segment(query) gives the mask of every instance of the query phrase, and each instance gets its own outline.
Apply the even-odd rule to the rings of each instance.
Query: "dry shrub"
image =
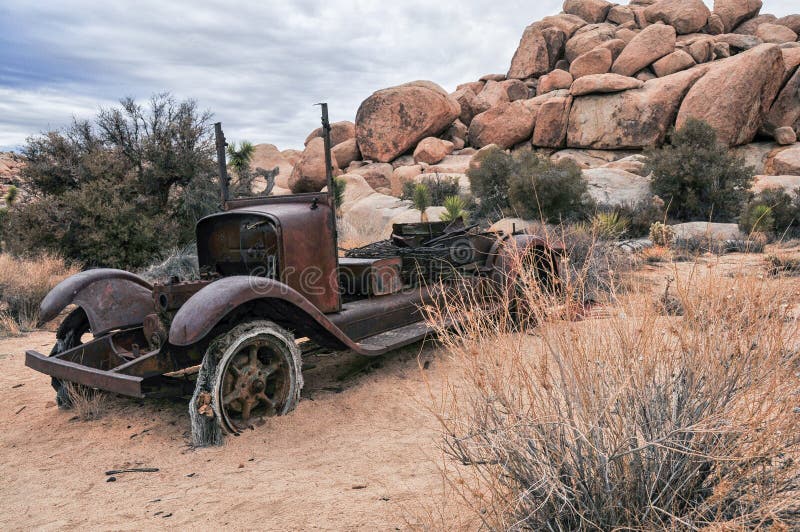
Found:
[[[365,219],[346,219],[343,217],[337,220],[338,242],[339,248],[345,250],[353,249],[361,246],[388,238],[391,231],[382,226],[376,226],[373,220]]]
[[[19,258],[6,254],[0,254],[0,300],[5,308],[3,318],[0,322],[0,332],[7,334],[14,334],[14,328],[9,320],[16,322],[17,332],[33,329],[38,319],[39,303],[54,286],[67,277],[81,271],[77,266],[67,264],[61,257],[51,254],[44,254],[34,258]]]
[[[430,311],[430,320],[441,327],[441,340],[460,371],[437,402],[436,411],[444,431],[443,452],[452,460],[442,471],[449,486],[471,510],[476,524],[492,529],[570,530],[723,529],[800,527],[800,443],[798,401],[800,359],[796,292],[786,279],[748,277],[723,278],[710,276],[676,280],[675,291],[684,311],[681,317],[667,317],[652,305],[652,296],[627,297],[602,319],[580,321],[561,295],[541,290],[535,282],[524,283],[524,298],[536,329],[516,334],[518,322],[511,313],[484,310],[476,293],[449,299]],[[463,318],[457,331],[443,327],[453,317]],[[581,289],[566,283],[567,297]],[[500,308],[514,308],[511,300]],[[517,271],[517,281],[527,273]]]
[[[79,384],[68,382],[64,382],[63,384],[71,409],[81,420],[86,421],[98,419],[102,416],[106,409],[108,397],[106,393]]]

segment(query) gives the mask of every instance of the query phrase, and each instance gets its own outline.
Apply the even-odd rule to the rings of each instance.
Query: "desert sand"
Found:
[[[306,360],[306,387],[297,410],[238,437],[229,437],[223,447],[197,450],[190,448],[187,400],[141,400],[119,397],[109,397],[103,416],[86,422],[56,407],[48,377],[24,367],[24,348],[48,352],[55,338],[51,332],[38,332],[0,341],[0,389],[6,399],[0,415],[0,529],[119,529],[184,528],[213,525],[232,529],[299,530],[408,529],[420,507],[441,491],[441,478],[436,468],[438,426],[427,410],[427,381],[438,382],[444,362],[435,358],[435,349],[417,344],[376,362],[345,354]],[[128,467],[159,468],[158,473],[119,473],[111,483],[105,471]]]

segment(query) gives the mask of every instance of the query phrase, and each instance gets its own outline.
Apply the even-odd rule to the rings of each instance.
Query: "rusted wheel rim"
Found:
[[[222,417],[227,429],[232,432],[237,432],[263,424],[267,417],[278,415],[287,401],[291,386],[289,367],[280,347],[268,338],[255,338],[249,342],[240,346],[236,353],[228,358],[225,364],[220,392]]]

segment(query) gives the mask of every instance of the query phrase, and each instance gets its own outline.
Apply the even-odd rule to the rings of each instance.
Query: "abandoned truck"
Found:
[[[224,137],[220,125],[216,124],[223,211],[200,220],[195,228],[200,275],[198,280],[174,279],[152,285],[133,273],[111,269],[91,269],[70,277],[55,287],[41,303],[40,323],[50,322],[72,307],[57,329],[57,341],[48,357],[32,349],[26,352],[26,366],[51,376],[59,404],[68,407],[67,383],[134,397],[194,394],[189,407],[195,444],[219,443],[224,433],[235,433],[262,424],[267,417],[289,413],[297,404],[302,386],[302,346],[352,351],[365,356],[377,356],[418,341],[432,333],[422,310],[448,293],[485,284],[494,286],[486,294],[500,294],[508,277],[510,251],[531,255],[544,283],[557,283],[558,251],[536,236],[521,233],[505,234],[440,222],[395,225],[392,237],[338,256],[334,194],[327,192],[229,199]],[[328,158],[331,154],[327,108],[323,105],[323,135]],[[328,159],[328,192],[334,188]]]

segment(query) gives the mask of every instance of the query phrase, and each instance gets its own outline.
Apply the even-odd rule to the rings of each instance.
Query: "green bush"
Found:
[[[565,160],[555,163],[548,158],[531,153],[524,153],[517,159],[514,170],[509,179],[509,203],[514,213],[523,218],[533,220],[541,220],[552,223],[559,223],[566,220],[585,220],[594,210],[594,203],[588,193],[588,187],[579,167],[573,161]]]
[[[472,160],[480,166],[474,168],[470,168],[467,173],[472,193],[478,201],[478,209],[477,214],[482,217],[501,218],[507,213],[510,207],[509,198],[509,179],[516,169],[516,163],[513,157],[502,150],[498,148],[484,153]]]
[[[666,214],[664,208],[664,202],[658,195],[651,198],[641,200],[632,205],[625,204],[620,206],[615,209],[621,216],[629,220],[628,229],[626,235],[632,238],[647,237],[652,224],[656,222],[663,222],[666,218]]]
[[[136,268],[147,264],[160,250],[182,246],[194,239],[194,223],[201,217],[215,211],[220,202],[215,182],[214,146],[208,113],[199,112],[193,101],[178,102],[166,94],[152,97],[146,109],[130,99],[122,100],[120,108],[102,109],[93,122],[75,120],[70,127],[28,139],[23,151],[29,162],[20,173],[23,185],[31,194],[31,200],[14,203],[5,218],[6,242],[9,249],[17,253],[48,251],[93,266]]]
[[[712,127],[703,121],[690,118],[681,129],[673,132],[668,143],[660,148],[649,150],[646,154],[646,169],[653,174],[653,191],[666,202],[670,216],[681,220],[732,221],[739,215],[753,177],[754,169],[744,165],[743,158],[731,155],[727,147],[718,143],[716,133]]]
[[[739,221],[740,228],[747,233],[758,231],[766,232],[778,236],[790,235],[794,236],[800,229],[800,190],[796,190],[792,196],[781,189],[769,188],[754,196],[743,208]]]
[[[470,213],[466,210],[467,202],[464,198],[454,195],[446,198],[444,202],[445,212],[440,215],[440,221],[452,222],[460,219],[465,223],[466,223]]]

